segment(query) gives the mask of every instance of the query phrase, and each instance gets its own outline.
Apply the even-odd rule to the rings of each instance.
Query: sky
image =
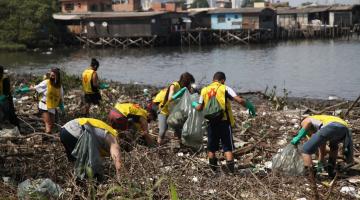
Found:
[[[355,3],[360,4],[360,0],[281,0],[279,1],[284,2],[289,1],[291,6],[297,6],[301,4],[301,3],[308,2],[317,2],[319,4],[334,3],[349,4],[353,4]],[[272,0],[275,2],[278,0]]]

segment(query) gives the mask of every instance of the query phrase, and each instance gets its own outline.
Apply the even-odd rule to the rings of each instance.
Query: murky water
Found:
[[[360,93],[360,40],[354,41],[309,41],[287,42],[274,44],[243,46],[229,46],[197,47],[182,47],[143,49],[101,49],[91,50],[78,48],[74,49],[57,49],[52,52],[42,52],[0,53],[0,63],[8,67],[11,71],[20,72],[44,73],[49,67],[58,66],[71,73],[80,74],[89,64],[90,58],[95,57],[100,61],[99,73],[101,78],[110,79],[123,82],[137,82],[161,86],[177,79],[182,72],[189,71],[194,75],[197,81],[205,84],[211,81],[213,73],[217,71],[224,71],[227,76],[227,84],[242,92],[252,90],[264,90],[267,86],[271,87],[275,85],[279,88],[285,88],[291,92],[291,96],[323,98],[333,95],[348,99],[355,99]]]

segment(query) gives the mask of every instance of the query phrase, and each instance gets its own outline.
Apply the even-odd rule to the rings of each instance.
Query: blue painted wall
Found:
[[[225,13],[223,14],[211,14],[211,29],[219,30],[222,29],[230,30],[233,29],[241,29],[242,25],[242,15],[239,13]],[[225,17],[225,21],[222,22],[218,20],[220,19],[218,18],[222,19],[220,18]]]

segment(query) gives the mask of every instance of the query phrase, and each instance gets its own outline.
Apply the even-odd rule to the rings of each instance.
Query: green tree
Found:
[[[10,0],[6,1],[0,1],[0,42],[5,43],[12,43],[23,44],[28,47],[32,47],[39,46],[39,41],[49,40],[56,32],[56,27],[52,18],[52,14],[58,10],[57,1],[55,0]]]

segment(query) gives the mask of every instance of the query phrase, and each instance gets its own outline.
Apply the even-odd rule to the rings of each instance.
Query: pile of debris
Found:
[[[120,176],[116,178],[115,171],[109,158],[105,162],[105,180],[101,183],[90,180],[86,183],[78,183],[75,178],[72,164],[67,161],[65,152],[57,134],[52,134],[53,140],[41,140],[45,135],[42,121],[37,112],[37,99],[35,94],[15,96],[14,100],[18,115],[21,121],[21,136],[17,130],[1,125],[0,138],[0,194],[11,199],[16,199],[18,194],[18,184],[29,179],[51,180],[61,188],[61,198],[66,199],[111,198],[126,199],[177,199],[244,199],[312,199],[313,195],[310,184],[304,177],[294,177],[277,174],[271,170],[271,157],[289,143],[293,135],[298,131],[301,120],[309,113],[323,113],[341,115],[350,122],[353,134],[356,161],[360,164],[360,107],[352,102],[337,100],[317,100],[293,98],[289,99],[279,98],[260,92],[249,92],[242,95],[254,102],[257,108],[258,117],[250,118],[244,109],[237,105],[232,105],[237,126],[233,129],[234,135],[236,171],[235,175],[229,175],[226,170],[224,158],[219,154],[221,165],[218,173],[214,173],[207,165],[206,152],[206,139],[204,135],[204,148],[197,151],[189,149],[175,149],[172,134],[168,134],[168,143],[164,146],[153,148],[147,147],[137,141],[128,144],[122,143],[123,149],[122,153],[123,169]],[[110,88],[101,91],[103,99],[101,106],[92,108],[90,115],[95,118],[106,120],[109,109],[117,102],[134,102],[142,104],[147,97],[142,93],[145,88],[149,90],[150,94],[155,94],[160,88],[143,85],[109,82]],[[339,173],[333,182],[324,175],[320,174],[317,184],[319,196],[323,199],[349,199],[360,198],[360,165],[356,164],[345,173]],[[61,125],[69,120],[79,116],[82,99],[81,84],[79,78],[66,76],[64,80],[66,115],[57,117],[57,133]],[[16,75],[14,88],[20,87],[20,83],[32,84],[31,80],[40,80],[40,78],[27,75]],[[153,121],[150,126],[150,132],[155,138],[158,132],[157,123]]]

